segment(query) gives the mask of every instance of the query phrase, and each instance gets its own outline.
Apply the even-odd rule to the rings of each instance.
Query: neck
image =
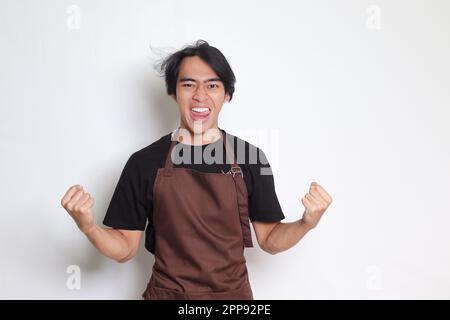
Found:
[[[194,145],[202,145],[212,143],[218,140],[222,137],[222,131],[217,127],[210,128],[202,132],[197,133],[190,130],[190,129],[183,126],[179,126],[174,133],[173,139],[185,144]]]

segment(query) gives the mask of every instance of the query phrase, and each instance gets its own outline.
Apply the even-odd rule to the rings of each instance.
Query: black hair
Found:
[[[214,71],[224,84],[225,93],[228,93],[231,101],[235,88],[236,78],[227,60],[220,50],[210,45],[204,40],[198,40],[192,45],[186,46],[180,50],[171,54],[163,60],[159,67],[161,74],[165,77],[166,89],[168,95],[176,95],[176,86],[181,62],[183,58],[188,57],[197,56],[207,63]]]

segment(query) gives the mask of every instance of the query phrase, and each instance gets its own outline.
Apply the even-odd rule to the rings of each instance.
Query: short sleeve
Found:
[[[140,169],[140,166],[136,154],[130,156],[123,169],[104,218],[103,224],[110,227],[118,229],[135,230],[145,230],[148,214],[150,207],[146,195],[146,185],[144,177]]]
[[[251,191],[249,194],[249,217],[251,221],[272,222],[283,220],[285,218],[276,193],[274,179],[271,167],[263,151],[260,148],[258,157],[259,159],[256,164],[249,164],[249,170],[251,178]]]

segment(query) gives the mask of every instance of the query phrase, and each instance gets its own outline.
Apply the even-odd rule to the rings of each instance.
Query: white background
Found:
[[[300,200],[312,181],[318,181],[335,199],[318,226],[291,250],[272,256],[257,247],[245,251],[255,299],[343,299],[450,298],[450,165],[450,1],[316,1],[114,1],[0,0],[0,199],[1,203],[0,246],[0,299],[139,299],[151,274],[153,257],[142,248],[135,259],[122,265],[101,255],[78,230],[59,202],[69,186],[78,183],[94,196],[96,220],[101,223],[123,166],[130,155],[176,128],[178,124],[177,105],[166,96],[164,84],[153,69],[159,50],[170,52],[201,38],[225,53],[237,77],[236,92],[231,103],[224,105],[218,126],[262,148],[273,166],[276,190],[287,221],[296,221],[304,210]],[[75,264],[81,268],[81,289],[67,289],[67,267]],[[82,10],[77,30],[73,11],[66,11],[71,4]]]

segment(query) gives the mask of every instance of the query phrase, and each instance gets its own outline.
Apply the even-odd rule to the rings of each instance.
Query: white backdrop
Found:
[[[255,299],[339,299],[450,298],[450,201],[450,21],[449,1],[382,1],[378,0],[314,1],[124,1],[0,0],[0,147],[1,153],[0,298],[47,299],[139,299],[151,274],[153,257],[142,248],[136,258],[122,265],[104,257],[86,240],[59,202],[69,185],[80,183],[96,198],[94,209],[99,224],[102,220],[127,157],[176,128],[178,121],[177,105],[166,96],[163,80],[153,70],[156,49],[174,50],[202,38],[225,53],[237,77],[236,92],[232,102],[224,105],[218,126],[262,148],[273,166],[277,194],[288,222],[299,218],[304,209],[300,200],[313,180],[321,183],[334,199],[318,227],[291,250],[272,256],[257,247],[245,251]],[[70,266],[78,266],[81,273],[80,289],[66,284],[72,275]]]

